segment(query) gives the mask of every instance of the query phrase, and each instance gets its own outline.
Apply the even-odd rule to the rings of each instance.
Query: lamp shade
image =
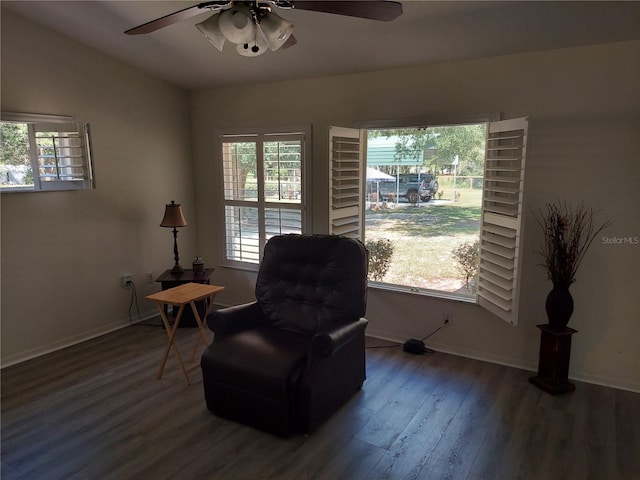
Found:
[[[264,34],[267,43],[272,51],[276,51],[285,43],[292,33],[294,29],[294,24],[283,19],[273,12],[270,12],[260,20],[260,28]]]
[[[249,43],[254,40],[256,28],[252,18],[250,9],[242,5],[234,5],[233,7],[220,13],[219,23],[218,23],[220,30],[227,40],[235,44],[242,44]]]
[[[226,39],[221,31],[219,26],[220,14],[216,13],[203,22],[196,24],[196,26],[204,35],[210,43],[211,43],[220,51],[222,51]]]
[[[181,204],[176,204],[172,199],[171,203],[166,205],[164,216],[160,225],[162,227],[175,228],[180,227],[184,227],[188,225],[181,208]]]

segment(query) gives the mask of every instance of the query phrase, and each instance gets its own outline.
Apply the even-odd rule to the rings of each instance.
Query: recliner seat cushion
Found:
[[[207,376],[207,380],[229,385],[248,386],[255,392],[275,399],[285,397],[298,380],[302,372],[310,342],[309,337],[294,332],[269,328],[261,328],[241,332],[218,341],[215,348],[209,348],[203,353],[202,364]]]

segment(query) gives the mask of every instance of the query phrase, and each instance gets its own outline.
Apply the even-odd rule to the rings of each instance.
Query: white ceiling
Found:
[[[222,53],[215,49],[193,25],[211,16],[211,11],[146,35],[132,36],[123,34],[125,30],[198,3],[191,1],[3,1],[1,6],[40,23],[188,90],[340,74],[541,50],[640,39],[640,1],[614,2],[557,2],[545,1],[523,2],[516,1],[498,2],[474,1],[467,2],[403,1],[403,16],[389,23],[300,10],[278,10],[279,15],[294,23],[297,45],[254,58],[244,58],[226,45]]]

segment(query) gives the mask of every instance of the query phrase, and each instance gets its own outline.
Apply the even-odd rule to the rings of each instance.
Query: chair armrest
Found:
[[[365,318],[360,318],[355,322],[343,325],[331,331],[316,334],[312,337],[311,346],[311,354],[315,356],[323,356],[327,357],[332,355],[346,345],[358,335],[363,335],[368,322]]]
[[[212,312],[207,318],[207,325],[218,337],[239,332],[258,325],[262,323],[264,319],[262,309],[256,301],[250,303],[229,307]]]

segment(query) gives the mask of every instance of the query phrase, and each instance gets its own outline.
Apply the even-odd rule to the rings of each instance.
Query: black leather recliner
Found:
[[[266,244],[255,287],[256,302],[219,310],[208,317],[208,325],[215,332],[214,341],[204,352],[201,361],[205,398],[208,409],[218,415],[281,436],[311,432],[360,389],[365,379],[365,318],[368,258],[365,247],[359,241],[331,235],[292,235],[273,236]]]

